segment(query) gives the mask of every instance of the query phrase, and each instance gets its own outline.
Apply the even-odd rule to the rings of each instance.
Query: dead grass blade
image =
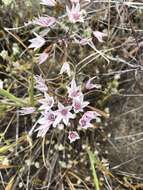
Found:
[[[66,176],[66,180],[68,185],[70,189],[71,190],[76,190],[74,187],[74,186],[70,180],[68,176]]]
[[[12,190],[13,188],[14,183],[15,179],[15,176],[13,176],[8,183],[5,189],[6,190]]]

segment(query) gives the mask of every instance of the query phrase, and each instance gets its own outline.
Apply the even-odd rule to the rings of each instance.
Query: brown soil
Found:
[[[132,95],[138,94],[135,96],[129,96],[125,98],[119,97],[113,98],[112,102],[110,102],[111,117],[109,123],[109,130],[111,134],[111,136],[108,140],[106,147],[109,153],[108,157],[111,169],[111,170],[120,175],[129,176],[131,176],[137,179],[142,180],[143,180],[143,95],[139,97],[139,94],[143,94],[143,81],[142,72],[141,72],[137,74],[137,80],[133,75],[131,80],[134,79],[134,83],[130,84],[126,89],[124,94]]]

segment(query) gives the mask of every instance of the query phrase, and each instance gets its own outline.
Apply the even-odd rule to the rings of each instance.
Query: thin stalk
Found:
[[[31,73],[32,73],[30,81],[29,89],[29,93],[30,105],[33,106],[34,106],[34,63],[32,60],[32,64]]]
[[[97,176],[95,168],[95,163],[96,165],[97,161],[94,154],[89,150],[87,150],[87,151],[89,158],[91,166],[92,173],[93,177],[94,187],[95,185],[95,190],[100,190],[98,177]]]

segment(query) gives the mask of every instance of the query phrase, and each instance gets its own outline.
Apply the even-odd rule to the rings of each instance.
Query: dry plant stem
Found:
[[[76,190],[74,187],[74,186],[70,180],[68,176],[66,176],[66,180],[68,185],[70,189],[71,190]]]
[[[107,176],[104,174],[103,175],[108,188],[108,190],[112,190],[112,188],[109,181],[108,180]]]
[[[4,189],[5,189],[6,186],[5,185],[4,178],[3,180],[2,172],[0,170],[0,175],[1,183]]]
[[[16,115],[17,114],[13,114],[13,115],[10,120],[3,133],[3,137],[4,137],[8,130],[14,119]]]
[[[15,35],[11,32],[8,30],[10,29],[4,28],[4,30],[17,40],[26,50],[27,48],[27,46],[23,43],[19,37]]]
[[[17,146],[16,147],[16,151],[15,149],[16,153],[15,152],[16,156],[18,153],[17,149],[18,151],[18,143],[17,143],[19,136],[19,113],[17,109],[16,118],[16,142]]]
[[[83,184],[86,189],[86,190],[90,190],[84,181],[74,173],[70,171],[68,171],[68,175],[69,174],[74,177],[78,180],[80,180]]]
[[[135,160],[139,158],[140,156],[141,158],[140,154],[139,156],[135,156],[135,157],[122,163],[111,168],[112,170],[116,170],[120,168],[122,166],[126,165],[126,164]]]
[[[143,135],[143,132],[139,132],[141,133],[132,134],[132,135],[123,136],[115,137],[115,140],[121,140],[125,138],[131,138],[137,136]]]
[[[111,0],[108,0],[108,41],[109,43],[110,35],[110,19],[111,15],[110,14],[111,4]]]
[[[29,87],[29,91],[30,103],[31,106],[34,106],[35,102],[34,104],[34,63],[32,60],[31,71],[31,78]]]
[[[95,111],[106,118],[109,118],[108,114],[96,108],[91,106],[87,106],[90,110]]]
[[[42,154],[44,165],[47,169],[47,170],[51,170],[51,166],[49,162],[48,163],[48,159],[45,158],[45,144],[46,140],[45,142],[45,136],[42,141]]]
[[[12,80],[15,81],[22,86],[27,89],[27,85],[26,85],[18,80],[17,78],[11,75],[4,72],[0,71],[0,75],[1,74],[7,77],[8,78],[14,79]],[[22,76],[20,76],[23,80],[27,82],[27,80]]]
[[[59,156],[59,152],[58,151],[54,153],[53,158],[51,162],[50,169],[49,170],[49,174],[48,172],[45,180],[46,183],[48,180],[47,190],[49,190],[51,185],[53,173],[54,173],[55,167]],[[60,133],[58,138],[58,142],[57,145],[59,145],[63,136],[63,133]],[[48,157],[47,158],[48,160]]]

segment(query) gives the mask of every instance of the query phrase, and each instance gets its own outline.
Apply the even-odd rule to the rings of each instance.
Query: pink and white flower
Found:
[[[70,119],[74,119],[75,117],[76,116],[69,111],[72,109],[72,106],[68,106],[66,107],[59,102],[58,103],[58,110],[56,111],[56,115],[57,115],[56,119],[54,123],[54,126],[56,126],[61,122],[62,122],[67,126],[69,122]]]
[[[40,17],[34,20],[33,19],[33,24],[36,24],[43,27],[49,27],[53,25],[56,21],[57,20],[53,17],[48,16],[44,17]]]
[[[84,113],[84,114],[79,121],[80,127],[86,129],[94,126],[93,125],[93,123],[92,125],[91,120],[96,119],[100,118],[99,117],[100,115],[101,117],[101,115],[94,111],[88,111]]]
[[[56,1],[54,0],[41,0],[40,4],[49,6],[50,7],[54,7],[56,5]]]
[[[83,46],[88,44],[91,40],[90,38],[82,38],[79,42],[79,44]]]
[[[84,22],[83,15],[84,11],[82,10],[80,10],[80,4],[79,3],[75,4],[72,4],[72,8],[70,10],[68,6],[66,6],[66,9],[69,20],[71,23],[82,22]]]
[[[80,139],[80,138],[77,132],[75,131],[70,131],[68,137],[69,141],[70,139],[70,143],[71,143],[79,139]]]
[[[35,88],[44,93],[47,92],[48,88],[46,84],[45,85],[45,81],[41,76],[37,75],[34,77],[36,81],[36,85]]]
[[[60,73],[60,74],[67,73],[69,77],[71,76],[71,72],[70,67],[68,62],[64,62],[61,68]]]
[[[74,77],[71,82],[71,83],[70,87],[67,87],[68,91],[68,96],[73,99],[78,97],[82,95],[81,88],[81,87],[76,85],[76,83]]]
[[[46,112],[43,112],[43,116],[45,117],[40,118],[38,121],[38,123],[41,125],[34,131],[38,131],[37,137],[44,137],[46,133],[47,133],[49,129],[53,124],[55,120],[56,117],[53,111],[48,112],[44,111]]]
[[[49,54],[44,52],[40,54],[39,59],[39,64],[41,64],[45,62],[49,56]]]
[[[104,37],[108,35],[104,33],[99,31],[94,31],[93,34],[97,39],[99,42],[104,42],[103,40],[103,36]]]
[[[92,77],[94,78],[89,79],[86,83],[85,85],[86,89],[90,90],[94,88],[99,89],[101,88],[101,85],[99,84],[93,84],[92,81],[97,77]]]
[[[89,123],[91,122],[85,119],[87,118],[81,118],[79,121],[80,127],[84,129],[91,128],[93,127],[93,124]]]
[[[100,114],[95,111],[88,111],[84,113],[83,117],[85,117],[89,120],[96,119],[96,118],[102,116]]]
[[[35,131],[35,132],[38,131],[37,137],[44,137],[50,128],[50,125],[46,124],[42,124],[44,125],[40,125],[40,127],[38,127]]]
[[[82,100],[84,99],[84,96],[82,95],[77,98],[73,99],[73,104],[72,105],[75,113],[83,112],[83,108],[84,108],[90,103],[87,101]]]
[[[50,96],[46,93],[44,93],[44,97],[46,98],[38,100],[39,103],[42,104],[39,108],[40,110],[44,110],[48,111],[53,107],[54,103],[54,98]]]
[[[20,115],[28,115],[33,113],[33,111],[34,113],[36,109],[33,107],[24,107],[22,108],[20,109],[22,110],[19,110]]]
[[[31,44],[27,47],[30,48],[34,48],[34,50],[36,50],[42,47],[45,43],[46,42],[45,39],[40,36],[36,34],[37,37],[29,40],[30,43],[31,41]]]

